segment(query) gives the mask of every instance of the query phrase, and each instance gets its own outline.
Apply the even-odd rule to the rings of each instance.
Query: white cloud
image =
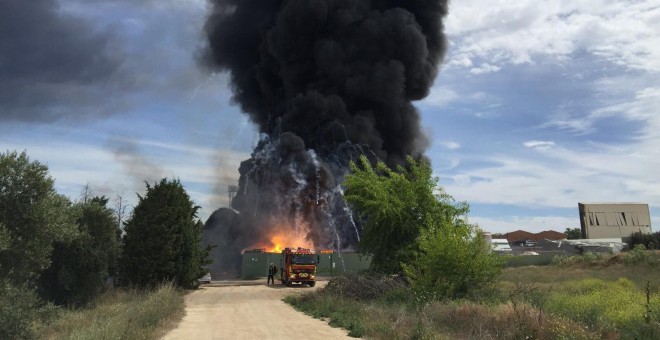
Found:
[[[461,148],[461,146],[459,143],[452,141],[446,141],[438,143],[445,148],[451,150],[457,150]]]
[[[656,113],[660,105],[660,88],[647,88],[639,91],[633,100],[611,105],[592,111],[581,125],[590,126],[597,120],[615,116],[642,122],[642,127],[633,137],[630,143],[614,145],[591,143],[582,143],[579,148],[560,147],[549,141],[527,141],[524,146],[535,149],[544,148],[542,153],[514,155],[504,153],[493,155],[469,155],[460,161],[465,162],[476,160],[494,165],[463,171],[447,177],[449,183],[444,184],[447,190],[459,199],[477,203],[508,204],[523,207],[574,207],[578,201],[634,201],[645,202],[655,207],[660,207],[660,160],[660,116]]]
[[[423,100],[422,104],[425,105],[440,108],[444,107],[455,101],[459,99],[459,95],[455,91],[448,87],[444,86],[434,86],[431,90],[428,96]]]
[[[549,56],[561,62],[569,59],[573,53],[587,52],[628,68],[660,72],[660,8],[655,0],[627,1],[616,2],[604,0],[569,1],[553,0],[546,1],[524,0],[513,2],[502,0],[487,1],[483,0],[452,1],[447,22],[447,31],[452,43],[448,60],[448,66],[470,67],[480,60],[487,60],[494,65],[533,63],[536,56]]]
[[[658,115],[658,108],[660,108],[660,87],[647,87],[636,92],[635,96],[631,100],[608,105],[592,111],[586,115],[579,117],[573,117],[563,112],[559,112],[554,115],[551,120],[543,125],[544,127],[553,126],[569,129],[579,133],[588,133],[594,131],[594,126],[598,121],[612,117],[619,117],[631,121],[645,122],[640,132],[636,139],[641,140],[646,140],[654,145],[659,145],[654,142],[660,143],[660,115]]]
[[[493,65],[487,63],[483,63],[478,67],[472,68],[470,69],[470,73],[477,75],[489,73],[497,72],[502,69],[501,68],[501,67]]]
[[[527,141],[523,143],[524,146],[528,148],[546,149],[555,146],[555,142],[551,141],[547,141],[531,140],[532,141]]]

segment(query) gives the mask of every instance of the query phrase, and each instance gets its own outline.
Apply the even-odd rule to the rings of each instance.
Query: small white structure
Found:
[[[491,239],[491,242],[492,250],[497,253],[502,254],[511,254],[512,250],[507,239]]]

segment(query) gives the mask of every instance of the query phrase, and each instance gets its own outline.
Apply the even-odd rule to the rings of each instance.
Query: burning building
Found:
[[[211,0],[211,12],[204,27],[209,42],[201,59],[214,70],[229,73],[234,101],[258,128],[261,137],[250,158],[241,163],[239,184],[229,208],[221,208],[211,215],[205,226],[205,241],[215,245],[213,272],[238,273],[241,261],[240,252],[248,248],[265,248],[269,250],[287,246],[342,250],[355,248],[360,236],[360,225],[343,199],[341,183],[351,161],[362,155],[373,161],[381,160],[392,166],[403,163],[409,154],[420,159],[429,142],[420,129],[420,117],[412,102],[426,97],[437,74],[446,46],[442,20],[447,14],[447,1],[353,0]]]

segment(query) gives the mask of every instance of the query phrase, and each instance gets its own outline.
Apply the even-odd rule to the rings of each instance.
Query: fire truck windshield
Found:
[[[293,254],[291,258],[291,263],[294,264],[306,264],[304,265],[311,264],[316,264],[316,256],[312,254]]]

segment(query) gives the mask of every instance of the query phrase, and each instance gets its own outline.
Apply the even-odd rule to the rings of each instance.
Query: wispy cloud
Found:
[[[451,150],[457,150],[461,148],[461,145],[458,143],[454,141],[445,141],[438,143],[445,148]]]
[[[451,3],[450,12],[447,23],[447,31],[455,46],[448,59],[450,67],[470,67],[482,60],[487,60],[491,64],[497,66],[508,64],[534,63],[537,56],[548,56],[559,62],[569,61],[574,53],[586,52],[627,68],[656,72],[660,71],[660,15],[660,9],[654,0],[612,2],[604,0],[568,1],[553,0],[549,1],[524,0],[513,3],[509,1],[464,0]]]
[[[547,141],[531,140],[532,141],[527,141],[523,143],[524,146],[528,148],[546,149],[555,146],[555,142],[551,141]]]
[[[459,99],[459,95],[455,91],[450,88],[446,86],[436,86],[431,89],[430,95],[424,99],[423,104],[429,106],[440,108],[444,107],[455,101]]]
[[[483,63],[479,67],[471,68],[469,72],[476,75],[488,73],[497,72],[501,70],[501,67],[493,65],[487,63]]]

